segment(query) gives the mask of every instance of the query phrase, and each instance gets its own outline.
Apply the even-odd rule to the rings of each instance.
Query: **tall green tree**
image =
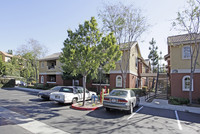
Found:
[[[158,51],[158,47],[154,44],[156,44],[156,42],[153,37],[152,40],[149,42],[150,46],[149,48],[150,52],[148,56],[149,60],[150,59],[153,72],[154,73],[158,71],[157,65],[158,65],[159,58]]]
[[[80,24],[78,28],[78,29],[73,32],[72,30],[68,30],[68,36],[66,40],[64,42],[64,47],[62,50],[62,54],[60,58],[61,63],[63,63],[62,69],[63,67],[64,72],[68,72],[73,76],[82,75],[83,77],[83,86],[84,90],[83,101],[83,106],[85,103],[85,96],[86,82],[86,78],[89,74],[90,75],[94,77],[97,77],[98,69],[101,65],[105,71],[111,71],[109,70],[115,68],[115,63],[121,56],[121,51],[119,51],[119,47],[116,43],[116,39],[112,33],[109,34],[104,37],[102,36],[103,34],[99,31],[98,26],[98,25],[95,18],[91,17],[90,21],[85,21],[84,24]]]
[[[177,30],[183,32],[187,32],[189,36],[190,46],[190,57],[191,55],[190,61],[191,59],[190,66],[190,83],[194,82],[193,81],[194,74],[196,67],[199,63],[198,64],[198,60],[200,49],[200,43],[196,41],[199,40],[200,32],[200,0],[188,0],[188,4],[186,8],[183,10],[178,12],[177,14],[177,18],[173,21],[172,26]],[[192,104],[192,84],[190,84],[190,88],[189,95],[190,104]],[[172,43],[171,45],[173,45]]]
[[[5,73],[5,65],[2,59],[2,56],[0,54],[0,76],[4,75]]]
[[[119,62],[123,80],[123,88],[126,88],[126,81],[128,70],[130,57],[126,58],[126,52],[128,49],[128,55],[130,55],[130,49],[131,47],[138,38],[146,31],[149,26],[147,23],[146,19],[142,14],[141,10],[136,8],[132,5],[127,6],[121,3],[117,3],[119,4],[104,4],[104,8],[100,10],[98,16],[102,19],[103,25],[103,31],[108,32],[113,32],[115,37],[116,37],[117,43],[120,47],[123,52],[122,55],[121,59]],[[124,44],[128,44],[126,46],[126,50],[123,48]]]
[[[34,39],[29,39],[25,45],[22,45],[17,49],[16,54],[20,55],[26,59],[26,61],[31,61],[32,66],[32,70],[36,71],[35,72],[35,79],[37,83],[38,81],[38,72],[39,64],[38,59],[42,57],[44,57],[48,50],[45,46],[40,44],[39,41],[38,41]],[[27,64],[23,65],[26,66],[26,65]],[[30,55],[31,53],[31,57]]]

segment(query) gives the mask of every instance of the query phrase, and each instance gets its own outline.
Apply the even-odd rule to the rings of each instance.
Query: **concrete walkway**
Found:
[[[144,97],[140,97],[140,105],[141,105],[149,107],[157,108],[166,109],[181,111],[195,113],[200,114],[200,107],[192,107],[184,105],[172,105],[168,103],[168,100],[159,99],[155,99],[151,102],[150,103],[145,101],[145,95]]]
[[[145,95],[144,97],[140,97],[140,105],[141,105],[154,108],[168,109],[173,110],[188,112],[200,114],[200,107],[192,107],[184,105],[172,105],[168,103],[168,100],[159,99],[155,99],[151,102],[150,103],[145,101]],[[43,90],[35,89],[25,88],[19,87],[15,87],[15,89],[24,91],[37,92],[41,91]]]

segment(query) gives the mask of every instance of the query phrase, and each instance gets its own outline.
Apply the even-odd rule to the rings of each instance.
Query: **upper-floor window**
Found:
[[[186,75],[188,76],[184,76],[182,79],[182,90],[185,91],[190,91],[190,76]],[[193,80],[192,82],[192,92],[193,90]]]
[[[182,59],[190,59],[191,57],[191,47],[189,46],[185,46],[183,47],[182,48]]]
[[[136,70],[138,67],[138,58],[136,56],[135,61]]]
[[[41,62],[41,68],[44,68],[44,62]]]
[[[122,87],[122,78],[119,74],[116,78],[116,87]]]

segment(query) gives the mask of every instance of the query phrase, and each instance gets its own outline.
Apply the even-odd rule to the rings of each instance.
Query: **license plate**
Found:
[[[111,102],[116,102],[116,99],[112,99]]]
[[[55,96],[56,99],[60,99],[60,96]]]

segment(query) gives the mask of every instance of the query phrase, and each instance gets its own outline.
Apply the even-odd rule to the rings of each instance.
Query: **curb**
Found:
[[[78,110],[89,111],[89,110],[93,111],[97,109],[99,109],[99,107],[91,107],[93,108],[89,107],[91,108],[87,107],[79,107],[74,105],[76,104],[72,104],[71,108],[74,109]]]

